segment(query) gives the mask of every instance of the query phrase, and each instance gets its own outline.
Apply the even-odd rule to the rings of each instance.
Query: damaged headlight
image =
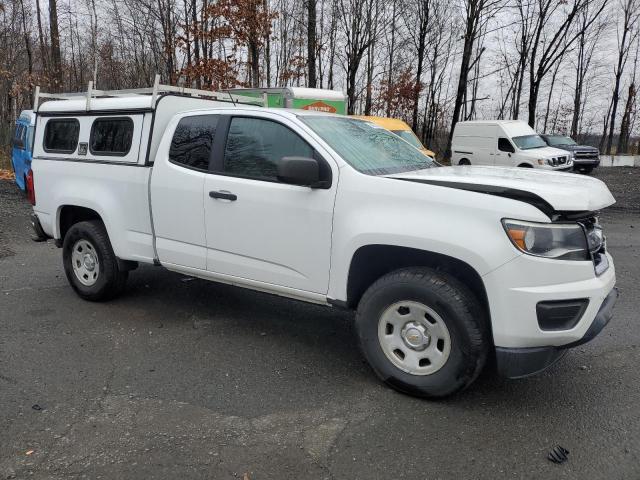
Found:
[[[583,226],[577,223],[559,224],[537,223],[506,219],[502,222],[508,236],[516,247],[523,252],[531,255],[554,259],[571,260],[590,260],[589,252],[597,251],[602,245],[602,231],[600,227],[591,229],[586,235]]]

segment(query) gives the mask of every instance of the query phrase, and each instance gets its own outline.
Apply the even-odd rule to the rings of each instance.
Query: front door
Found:
[[[516,151],[509,139],[505,137],[498,137],[497,144],[497,148],[495,158],[495,165],[500,166],[514,166],[514,162],[512,158],[512,154]]]
[[[319,156],[311,141],[305,140],[288,126],[286,119],[275,121],[257,113],[250,116],[223,117],[226,134],[216,141],[212,170],[205,178],[204,197],[207,248],[207,270],[215,273],[316,293],[326,293],[328,288],[333,211],[337,180],[337,169]],[[277,180],[277,165],[280,158],[289,156],[312,157],[320,160],[324,179],[329,180],[325,188],[313,188],[282,183]]]

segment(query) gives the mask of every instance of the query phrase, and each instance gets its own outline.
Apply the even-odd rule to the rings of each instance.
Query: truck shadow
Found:
[[[380,394],[380,383],[364,361],[359,351],[353,323],[353,312],[308,304],[258,292],[188,277],[151,267],[142,267],[131,274],[128,292],[117,302],[134,305],[149,312],[144,320],[150,328],[161,322],[165,327],[194,333],[200,350],[220,335],[224,336],[224,348],[231,352],[251,348],[263,362],[253,366],[267,374],[275,368],[285,368],[288,362],[307,365],[310,375],[325,378],[339,378],[357,388],[374,389]],[[518,380],[506,380],[496,375],[494,362],[490,361],[478,380],[467,391],[437,402],[443,406],[467,409],[498,407],[513,414],[528,406],[536,410],[545,405],[541,413],[561,399],[564,407],[575,402],[580,403],[586,391],[603,390],[596,397],[607,396],[608,382],[593,383],[589,380],[592,374],[582,363],[590,361],[583,351],[571,352],[546,372],[530,378]],[[411,403],[411,397],[387,391],[382,397],[398,396]],[[273,360],[282,351],[290,352],[285,359]],[[228,354],[218,348],[216,354]]]

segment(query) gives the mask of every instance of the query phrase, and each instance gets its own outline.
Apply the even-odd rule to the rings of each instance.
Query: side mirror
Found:
[[[313,187],[319,182],[320,172],[318,161],[312,158],[292,156],[290,157],[284,157],[277,163],[277,176],[278,180],[284,183]]]

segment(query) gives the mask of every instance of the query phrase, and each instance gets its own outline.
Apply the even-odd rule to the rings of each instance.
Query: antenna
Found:
[[[226,92],[229,96],[230,99],[234,106],[234,107],[238,106],[236,104],[236,102],[233,97],[229,91],[226,91]]]

